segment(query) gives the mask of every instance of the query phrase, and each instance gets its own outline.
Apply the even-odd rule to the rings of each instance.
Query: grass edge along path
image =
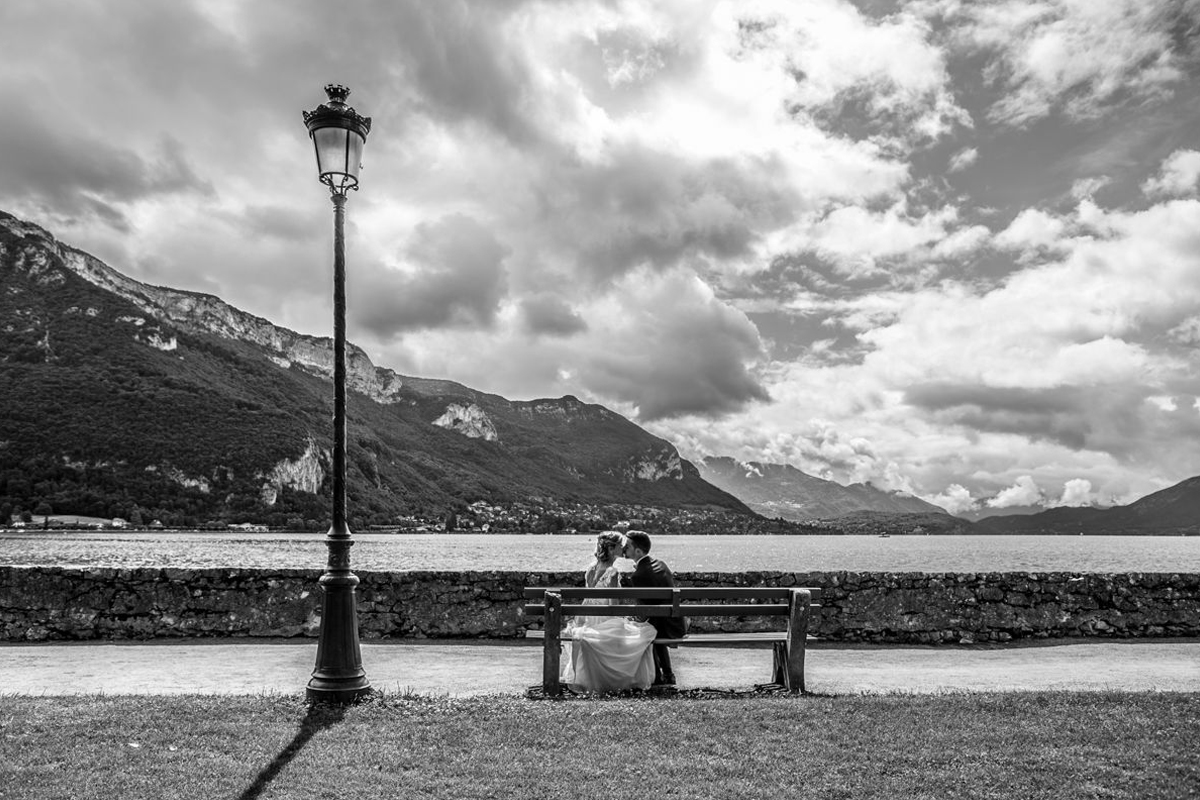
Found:
[[[297,695],[41,697],[0,695],[0,799],[120,798],[332,798],[336,797],[473,798],[884,798],[1186,798],[1200,795],[1200,693],[1034,692],[932,695],[577,698],[559,702],[508,696],[458,698],[384,694],[352,707],[308,705]]]

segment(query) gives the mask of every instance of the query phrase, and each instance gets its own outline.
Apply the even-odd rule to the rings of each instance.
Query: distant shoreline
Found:
[[[780,533],[731,533],[719,531],[651,532],[656,537],[709,536],[736,536],[750,538],[777,536],[795,538],[836,537],[885,538],[937,538],[958,537],[966,539],[1025,537],[1087,538],[1124,536],[1177,538],[1184,537],[1200,537],[1200,533],[1194,530],[1165,532],[1161,531],[1107,531],[1070,534],[1048,531],[1024,531],[975,533],[929,532],[922,533],[900,532],[883,535],[872,533],[846,532],[823,530],[814,532]],[[66,533],[211,534],[227,535],[265,533],[325,537],[326,531],[310,531],[262,526],[251,528],[213,528],[92,527],[52,525],[48,528],[33,524],[22,527],[0,527],[0,535]],[[599,532],[571,530],[538,532],[513,530],[460,530],[446,531],[388,528],[368,528],[351,532],[355,535],[441,536],[518,536],[541,537],[593,536]]]

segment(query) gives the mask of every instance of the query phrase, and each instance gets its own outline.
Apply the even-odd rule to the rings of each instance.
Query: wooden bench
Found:
[[[739,647],[771,647],[773,651],[773,682],[783,685],[793,694],[804,692],[804,660],[810,609],[819,606],[812,600],[820,595],[819,588],[709,587],[639,588],[525,587],[524,616],[544,618],[544,631],[527,630],[526,637],[543,639],[543,689],[549,697],[562,694],[559,678],[563,619],[570,616],[708,617],[787,616],[787,629],[783,631],[743,633],[695,633],[681,639],[655,639],[656,643],[676,646]],[[589,597],[615,601],[605,605],[585,605],[581,602]],[[648,604],[647,599],[661,604]]]

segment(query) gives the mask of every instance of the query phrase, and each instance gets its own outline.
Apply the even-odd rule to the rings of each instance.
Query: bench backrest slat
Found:
[[[548,589],[559,591],[564,599],[601,598],[638,598],[669,601],[677,598],[681,601],[704,599],[730,599],[787,600],[793,588],[808,588],[814,601],[820,597],[821,589],[813,587],[676,587],[672,588],[628,587],[607,587],[587,588],[575,586],[571,587],[525,587],[523,596],[529,600],[541,600]]]
[[[670,605],[609,605],[601,606],[563,603],[561,607],[563,615],[586,616],[682,617],[703,616],[786,616],[790,610],[787,604],[691,604],[674,607]],[[542,616],[545,612],[544,604],[530,604],[524,606],[525,616]]]

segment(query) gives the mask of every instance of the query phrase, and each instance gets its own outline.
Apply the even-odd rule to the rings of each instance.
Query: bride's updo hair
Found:
[[[624,538],[620,533],[613,531],[606,531],[601,533],[597,536],[596,543],[595,556],[597,561],[610,561],[621,554],[624,543]]]

